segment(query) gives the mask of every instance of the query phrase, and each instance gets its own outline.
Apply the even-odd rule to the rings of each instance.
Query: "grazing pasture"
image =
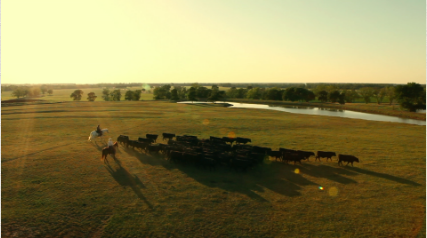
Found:
[[[426,135],[425,126],[295,114],[264,110],[240,109],[229,109],[217,104],[191,105],[151,101],[127,102],[86,101],[2,107],[1,159],[2,171],[2,214],[1,235],[5,237],[266,237],[425,237],[426,169]],[[105,164],[100,154],[110,136],[115,141],[121,134],[135,140],[148,134],[160,135],[157,141],[162,141],[162,133],[173,133],[177,136],[192,135],[202,138],[231,136],[251,139],[250,145],[270,148],[274,151],[284,148],[309,152],[332,151],[339,154],[356,156],[360,161],[353,166],[339,166],[336,155],[331,161],[324,158],[319,162],[313,158],[300,164],[278,162],[272,158],[244,172],[220,166],[213,170],[169,162],[161,155],[125,147],[119,142],[115,160],[110,156]],[[88,142],[88,134],[99,125],[110,130],[105,139]]]

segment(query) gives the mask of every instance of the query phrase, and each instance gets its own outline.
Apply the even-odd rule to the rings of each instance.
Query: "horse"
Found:
[[[105,128],[105,129],[100,130],[102,131],[102,135],[100,136],[99,135],[97,132],[98,131],[92,131],[89,136],[88,141],[92,141],[92,140],[97,138],[97,137],[101,137],[102,138],[105,134],[106,133],[110,132],[108,130],[108,129]]]
[[[101,159],[104,159],[104,164],[106,159],[108,162],[107,157],[107,155],[110,154],[112,155],[115,160],[115,157],[116,149],[117,147],[118,148],[118,145],[117,140],[113,145],[113,146],[108,147],[104,147],[102,150],[102,155]],[[116,147],[115,149],[114,147]]]

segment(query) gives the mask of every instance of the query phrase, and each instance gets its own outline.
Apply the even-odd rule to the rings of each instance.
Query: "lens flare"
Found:
[[[209,125],[209,123],[210,123],[208,119],[204,119],[202,123],[204,125]]]
[[[294,173],[299,174],[300,172],[300,171],[297,167],[294,171]]]
[[[335,187],[331,187],[328,192],[330,196],[334,197],[338,195],[338,189]]]
[[[229,132],[228,135],[229,138],[235,138],[236,136],[237,135],[233,132]]]
[[[321,190],[323,190],[325,189],[321,186],[319,186],[320,191]]]

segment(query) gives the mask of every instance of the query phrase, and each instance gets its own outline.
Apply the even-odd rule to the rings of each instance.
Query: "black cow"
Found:
[[[241,144],[239,143],[245,144],[252,141],[250,140],[252,139],[246,138],[236,137],[236,144]]]
[[[138,140],[138,142],[141,142],[150,144],[154,141],[152,139],[139,137]]]
[[[359,159],[356,157],[352,155],[346,155],[338,154],[338,165],[342,165],[342,163],[343,161],[348,163],[346,164],[347,166],[350,162],[353,167],[353,162],[359,162]]]
[[[234,141],[235,143],[236,139],[236,138],[227,137],[223,137],[222,140],[225,142],[229,142],[231,146],[233,143]]]
[[[302,164],[301,161],[302,160],[305,158],[303,156],[297,153],[284,152],[283,155],[283,160],[287,162],[292,161],[293,161],[295,165],[297,161],[298,162],[301,164]]]
[[[315,160],[319,159],[320,162],[320,158],[324,157],[323,158],[331,159],[332,162],[332,156],[336,156],[336,153],[335,152],[331,152],[317,151],[316,155]]]
[[[117,137],[117,142],[122,143],[128,144],[129,138],[128,136],[123,135],[119,135],[118,139]]]
[[[269,156],[275,158],[277,162],[278,158],[280,161],[282,158],[282,152],[280,151],[269,151],[268,154]]]
[[[314,152],[301,151],[297,150],[299,151],[295,151],[299,154],[305,159],[309,160],[309,157],[314,156],[315,156]]]
[[[158,135],[152,134],[146,134],[146,136],[147,138],[152,140],[152,142],[156,142]]]
[[[164,133],[162,134],[163,138],[161,139],[166,140],[164,139],[172,140],[175,136],[175,134],[169,133]]]
[[[161,148],[161,146],[157,144],[150,144],[149,146],[148,144],[146,151],[149,153],[154,153],[152,152],[158,153],[159,153],[159,152]]]
[[[226,144],[226,142],[221,139],[223,138],[221,138],[210,136],[210,141],[211,143],[220,144]]]

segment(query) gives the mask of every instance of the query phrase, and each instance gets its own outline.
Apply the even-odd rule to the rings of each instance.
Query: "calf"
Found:
[[[138,140],[138,142],[142,142],[145,143],[150,144],[154,141],[151,139],[139,137]]]
[[[303,158],[304,159],[310,160],[309,159],[309,157],[314,156],[316,155],[312,152],[302,151],[297,150],[299,151],[296,152],[301,155]]]
[[[323,158],[331,159],[332,162],[332,156],[336,156],[336,153],[335,152],[331,152],[317,151],[316,155],[315,160],[319,159],[320,162],[320,158],[325,157]]]
[[[338,157],[338,165],[342,165],[342,163],[343,161],[348,163],[346,164],[347,166],[350,162],[353,167],[353,162],[359,162],[359,159],[356,157],[352,155],[345,155],[339,154]]]

